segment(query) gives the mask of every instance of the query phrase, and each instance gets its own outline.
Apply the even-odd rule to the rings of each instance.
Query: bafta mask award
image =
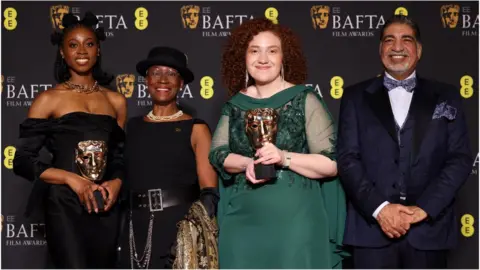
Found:
[[[93,182],[97,182],[102,180],[106,169],[107,159],[107,146],[104,141],[90,140],[85,141],[80,141],[77,145],[75,152],[75,160],[80,173],[83,177]],[[94,193],[95,199],[99,210],[103,210],[105,202],[104,201],[101,193],[99,190],[95,190]]]
[[[248,110],[245,115],[245,127],[247,136],[249,139],[252,146],[255,150],[261,148],[267,142],[275,144],[277,129],[278,113],[274,109],[268,108],[260,108],[256,109]],[[257,179],[271,179],[276,177],[276,172],[274,164],[267,165],[261,164],[255,164],[255,175]]]

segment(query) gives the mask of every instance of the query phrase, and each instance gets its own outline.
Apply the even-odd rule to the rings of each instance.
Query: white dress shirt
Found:
[[[392,110],[396,122],[399,127],[402,127],[407,117],[413,95],[413,91],[408,93],[403,87],[400,86],[388,91],[388,93]],[[379,213],[385,206],[389,204],[389,202],[385,201],[374,211],[373,216],[376,219]],[[398,81],[386,72],[385,71],[385,76],[396,81]],[[412,78],[416,76],[416,71],[414,71],[407,79]]]

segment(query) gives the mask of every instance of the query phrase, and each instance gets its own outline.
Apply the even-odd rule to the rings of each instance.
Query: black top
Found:
[[[192,148],[191,139],[192,130],[194,124],[205,124],[204,120],[194,119],[171,122],[147,122],[143,120],[143,116],[131,118],[126,126],[127,137],[125,153],[126,175],[126,179],[131,190],[143,191],[147,189],[155,189],[159,188],[163,189],[180,188],[198,184],[198,180],[196,166],[195,154]]]

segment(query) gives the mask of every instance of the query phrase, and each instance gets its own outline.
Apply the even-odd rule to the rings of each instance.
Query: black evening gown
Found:
[[[79,141],[90,140],[105,140],[108,146],[107,167],[103,180],[109,180],[117,178],[123,179],[123,156],[124,132],[118,125],[116,119],[107,115],[93,114],[82,112],[73,112],[54,119],[42,119],[28,118],[20,126],[20,137],[14,160],[14,172],[34,183],[27,207],[27,216],[43,216],[45,223],[47,246],[55,268],[115,268],[116,247],[118,238],[119,208],[115,206],[107,212],[89,214],[81,203],[76,193],[66,185],[47,184],[38,178],[47,169],[52,167],[72,172],[79,173],[75,163],[75,147]],[[52,161],[48,163],[40,161],[38,153],[44,145],[52,155]]]
[[[206,124],[203,120],[197,119],[183,120],[171,122],[146,122],[142,116],[130,119],[126,127],[125,164],[126,172],[126,185],[130,191],[145,191],[149,189],[176,190],[182,189],[199,191],[195,154],[192,148],[191,141],[192,128],[196,124]],[[170,255],[171,247],[176,239],[177,231],[177,224],[188,211],[194,200],[182,202],[154,213],[154,218],[152,238],[152,254],[148,268],[154,269],[171,267],[170,263],[172,259]],[[139,258],[143,255],[144,248],[146,243],[149,224],[150,211],[145,208],[138,208],[133,205],[132,217],[136,248]],[[122,234],[120,268],[131,268],[131,255],[129,245],[129,225],[127,221]],[[133,261],[133,268],[138,268],[137,264]]]

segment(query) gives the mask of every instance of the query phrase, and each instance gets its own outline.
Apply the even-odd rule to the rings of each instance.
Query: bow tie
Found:
[[[384,80],[383,83],[384,85],[389,91],[398,87],[402,87],[408,92],[412,92],[416,85],[416,78],[414,77],[411,78],[406,80],[398,81],[390,78],[386,76],[384,76]]]

